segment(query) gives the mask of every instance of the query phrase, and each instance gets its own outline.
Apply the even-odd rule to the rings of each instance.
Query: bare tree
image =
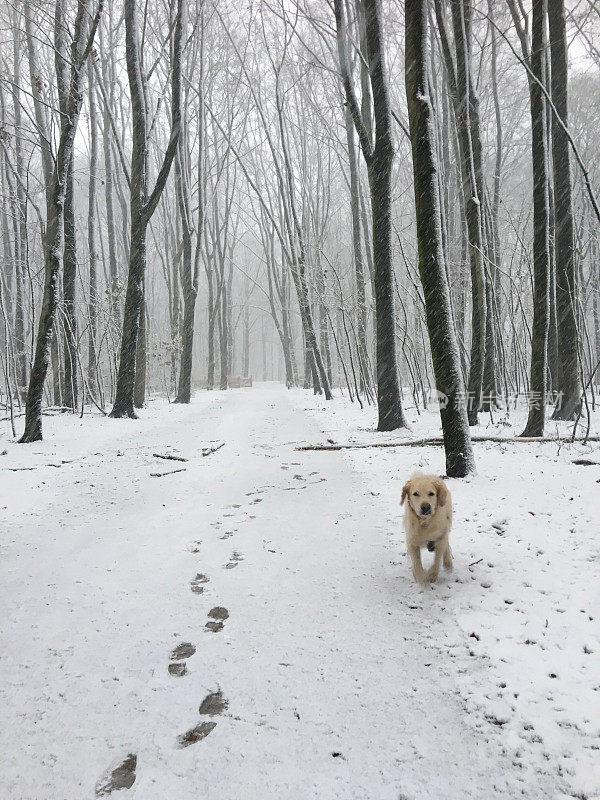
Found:
[[[427,35],[427,0],[406,0],[405,7],[406,30],[405,79],[413,158],[414,186],[420,273],[426,308],[428,329],[437,390],[440,394],[440,409],[446,456],[446,470],[449,477],[462,477],[474,471],[474,459],[470,437],[458,346],[455,333],[441,239],[441,213],[439,203],[439,179],[434,141],[434,126],[427,71],[428,40]]]
[[[58,296],[58,280],[62,259],[63,237],[63,220],[68,172],[70,167],[75,135],[83,98],[83,82],[85,62],[91,49],[103,6],[103,0],[99,0],[98,9],[90,25],[90,3],[86,0],[79,0],[72,33],[69,85],[67,104],[61,118],[59,143],[47,199],[47,227],[44,245],[45,255],[45,274],[44,291],[39,321],[34,359],[27,392],[25,429],[20,441],[26,443],[40,440],[42,436],[42,403],[43,391],[50,355],[50,347],[53,334]]]
[[[181,101],[180,94],[183,17],[183,0],[177,0],[173,38],[173,61],[171,73],[172,107],[171,135],[167,149],[153,189],[148,195],[148,111],[145,86],[145,77],[142,70],[136,6],[135,0],[124,0],[124,10],[126,33],[126,58],[132,108],[132,142],[130,208],[131,223],[129,267],[123,324],[120,359],[115,399],[111,417],[137,417],[134,408],[134,393],[136,374],[136,363],[141,355],[140,346],[143,342],[139,335],[140,329],[145,323],[144,288],[146,265],[146,250],[147,228],[165,187],[172,163],[177,150],[181,124]]]
[[[543,89],[545,77],[545,64],[547,43],[545,34],[546,0],[533,0],[531,46],[514,0],[508,0],[511,12],[521,43],[524,61],[529,67],[528,76],[532,130],[531,139],[531,157],[533,176],[533,245],[534,276],[529,415],[522,436],[542,436],[544,431],[547,379],[547,352],[549,321],[549,210],[548,187],[548,160],[546,126],[546,101]]]
[[[391,125],[391,115],[385,61],[380,0],[363,0],[369,85],[363,92],[363,110],[359,106],[348,65],[346,21],[342,0],[334,0],[339,63],[346,98],[359,139],[368,172],[371,197],[375,301],[376,307],[376,332],[378,407],[379,411],[378,430],[393,430],[406,425],[401,399],[397,366],[391,238],[391,183],[394,152]],[[374,141],[369,117],[372,112],[374,121]],[[370,95],[372,110],[367,105]]]
[[[568,118],[568,72],[567,43],[564,0],[548,0],[548,16],[551,64],[551,96],[555,111],[552,117],[552,155],[554,186],[555,253],[556,289],[557,342],[558,364],[556,387],[559,397],[552,419],[572,419],[577,413],[581,398],[581,389],[578,350],[580,340],[577,321],[578,286],[576,277],[574,232],[570,159],[570,145],[567,134]]]

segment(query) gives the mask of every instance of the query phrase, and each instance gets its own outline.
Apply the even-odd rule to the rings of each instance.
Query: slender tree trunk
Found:
[[[484,201],[482,179],[481,146],[478,104],[471,73],[470,46],[470,7],[462,0],[451,0],[451,5],[456,55],[456,98],[457,124],[461,149],[461,160],[471,271],[472,315],[472,334],[468,386],[468,416],[470,425],[477,425],[478,412],[482,404],[483,378],[486,338],[486,291],[483,259],[484,253],[484,239],[482,210]]]
[[[224,276],[221,279],[223,283],[221,290],[221,314],[220,337],[220,389],[225,391],[228,387],[228,370],[229,366],[228,333],[229,328],[228,309],[228,286]]]
[[[103,56],[101,61],[102,79],[104,87],[110,86],[107,101],[104,105],[102,130],[103,136],[103,146],[105,178],[106,231],[108,247],[108,257],[110,281],[109,292],[111,310],[114,324],[118,327],[121,323],[119,301],[119,280],[116,250],[116,235],[113,200],[113,174],[111,138],[110,110],[108,103],[113,99],[113,82],[109,80],[107,62],[107,57]],[[100,46],[102,51],[103,43],[102,26],[100,32]]]
[[[195,307],[197,294],[197,289],[193,280],[192,269],[192,248],[191,235],[184,229],[183,235],[182,266],[182,288],[184,308],[182,331],[182,345],[178,389],[178,393],[175,402],[180,403],[189,403],[191,398],[192,357],[193,352]]]
[[[19,397],[23,398],[26,392],[28,364],[25,327],[24,284],[27,268],[28,248],[27,225],[27,199],[25,189],[26,171],[23,159],[21,138],[22,134],[21,93],[20,54],[19,38],[17,32],[19,28],[19,16],[16,7],[13,12],[14,27],[13,32],[13,46],[14,78],[11,89],[12,94],[15,132],[14,136],[16,180],[16,224],[18,232],[15,238],[15,260],[14,333],[13,337],[14,343]]]
[[[204,197],[202,167],[204,155],[204,108],[203,103],[204,93],[204,19],[202,11],[200,22],[200,65],[198,127],[198,156],[197,163],[198,199],[196,252],[192,260],[192,231],[189,168],[190,155],[188,149],[187,137],[181,137],[176,162],[177,197],[182,226],[182,265],[181,278],[184,310],[183,311],[182,344],[178,390],[175,403],[190,403],[191,396],[195,311],[198,288],[198,266],[201,237],[201,228],[204,224]],[[187,108],[183,112],[183,128],[187,134]]]
[[[58,284],[63,248],[63,218],[68,170],[70,166],[76,129],[83,98],[82,91],[83,68],[95,33],[102,8],[101,2],[93,22],[86,47],[86,33],[90,17],[88,1],[80,0],[75,21],[71,47],[69,93],[66,113],[61,116],[61,128],[59,144],[52,176],[50,190],[47,194],[47,225],[45,245],[45,273],[43,297],[39,320],[34,359],[27,392],[25,430],[20,441],[26,443],[40,440],[42,436],[42,405],[44,382],[46,377],[54,328],[54,320],[58,297]]]
[[[547,44],[545,34],[546,0],[533,0],[532,33],[530,68],[533,76],[529,81],[532,128],[533,212],[533,246],[534,280],[529,411],[526,427],[522,433],[523,437],[544,436],[547,378],[547,352],[549,321],[549,212],[548,189],[548,162],[546,124],[546,101],[540,84],[544,85],[545,77],[544,62]]]
[[[250,373],[250,327],[249,304],[249,299],[247,295],[243,313],[243,341],[242,364],[242,375],[245,377],[249,377]],[[288,366],[286,360],[285,364],[286,372],[286,382],[288,375]],[[285,360],[285,351],[284,353],[284,362]]]
[[[347,60],[346,25],[342,0],[334,0],[339,62],[346,98],[356,128],[367,167],[371,197],[373,273],[376,319],[376,348],[378,403],[378,430],[393,430],[406,425],[401,399],[397,364],[393,274],[391,242],[391,184],[394,153],[391,126],[391,112],[385,64],[382,28],[381,0],[363,0],[360,9],[364,23],[364,39],[367,51],[368,73],[374,123],[374,144],[369,112],[365,106],[365,91],[363,90],[363,108],[361,114],[354,90]]]
[[[367,338],[367,321],[366,294],[361,230],[358,167],[358,162],[355,141],[355,132],[350,110],[346,105],[345,118],[346,135],[349,161],[350,183],[350,200],[352,224],[352,239],[356,286],[357,320],[357,328],[358,350],[360,370],[360,390],[364,394],[366,390],[368,357]]]
[[[581,389],[578,354],[577,285],[574,252],[574,237],[569,140],[565,129],[568,125],[568,66],[564,0],[548,0],[548,15],[551,61],[551,94],[553,104],[560,119],[552,114],[552,149],[554,184],[554,208],[556,271],[556,308],[558,343],[558,355],[557,388],[559,396],[552,419],[567,420],[575,417],[581,400]]]
[[[89,260],[89,324],[88,347],[88,384],[90,391],[97,386],[97,348],[98,285],[97,272],[98,257],[96,247],[95,204],[96,206],[96,177],[98,157],[97,117],[92,62],[88,61],[88,93],[89,115],[90,155],[90,171],[88,191],[88,238]]]
[[[145,404],[147,377],[147,368],[148,318],[145,294],[145,277],[142,283],[142,301],[140,310],[139,327],[136,345],[135,362],[134,395],[134,407],[137,409],[143,408]]]
[[[148,126],[145,90],[140,59],[136,6],[136,0],[124,0],[124,13],[126,37],[126,62],[131,95],[133,129],[130,185],[130,230],[129,267],[116,393],[111,418],[128,417],[135,418],[134,401],[136,370],[136,354],[143,354],[143,386],[141,375],[137,385],[137,402],[140,403],[142,392],[145,388],[145,334],[138,350],[138,336],[141,324],[145,326],[144,295],[147,227],[163,192],[177,148],[181,123],[181,105],[180,90],[183,0],[178,0],[174,30],[172,77],[172,112],[171,135],[153,191],[148,198],[148,157]]]
[[[63,294],[64,336],[63,343],[64,391],[63,402],[65,406],[74,410],[77,408],[77,330],[76,307],[76,275],[77,271],[76,234],[74,207],[74,154],[72,150],[66,178],[65,200],[63,212],[64,242],[63,267]],[[57,83],[60,113],[64,116],[67,112],[69,97],[69,77],[67,53],[67,34],[65,10],[65,0],[56,0],[55,9],[55,56]]]
[[[436,385],[441,398],[447,398],[447,404],[440,402],[440,410],[446,456],[446,470],[449,477],[462,477],[474,471],[474,460],[469,430],[459,351],[452,318],[450,299],[442,248],[437,166],[437,155],[434,149],[433,118],[427,76],[427,0],[405,0],[406,44],[405,64],[406,87],[413,160],[414,184],[420,274],[424,293],[427,321]]]

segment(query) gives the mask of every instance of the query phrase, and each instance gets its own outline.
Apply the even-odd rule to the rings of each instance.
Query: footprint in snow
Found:
[[[237,566],[239,562],[244,560],[242,555],[237,551],[233,551],[232,555],[228,564],[225,565],[224,569],[232,569]]]
[[[194,645],[188,642],[182,642],[174,648],[170,655],[171,661],[168,667],[169,674],[178,677],[184,677],[187,673],[187,668],[185,660],[193,655],[197,651]]]
[[[205,625],[205,628],[210,631],[216,633],[222,630],[224,625],[224,621],[228,619],[229,613],[227,609],[223,607],[214,607],[209,611],[208,616],[210,618]]]
[[[95,792],[96,797],[102,797],[110,795],[114,791],[118,791],[122,789],[129,789],[136,780],[137,754],[130,753],[113,769],[109,769],[106,774],[102,776],[96,785]]]
[[[216,716],[221,714],[228,708],[228,702],[220,689],[215,692],[208,694],[201,703],[199,709],[199,714],[205,716]],[[182,749],[207,737],[218,724],[214,721],[206,721],[197,725],[178,737],[178,747]]]
[[[174,648],[171,654],[171,660],[180,660],[188,658],[192,656],[196,651],[196,647],[192,644],[188,642],[182,642]]]
[[[198,573],[195,577],[190,583],[191,591],[198,594],[202,594],[204,590],[203,584],[208,582],[209,578],[204,574]]]
[[[199,714],[213,716],[222,714],[228,707],[228,700],[223,695],[220,689],[218,691],[208,694],[201,703],[199,709]]]
[[[215,728],[217,723],[213,721],[206,722],[202,722],[178,737],[178,747],[181,749],[185,748],[207,737]]]

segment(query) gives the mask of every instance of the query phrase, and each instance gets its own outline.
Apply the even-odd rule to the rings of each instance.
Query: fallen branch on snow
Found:
[[[159,473],[150,473],[151,477],[162,477],[184,471],[186,471],[186,468],[181,468],[173,470],[167,472]]]
[[[205,457],[217,451],[225,445],[224,441],[216,444],[205,447],[202,450],[202,456]]]
[[[443,439],[439,437],[427,438],[394,442],[362,443],[332,444],[304,445],[295,447],[296,451],[338,451],[344,449],[393,448],[398,447],[435,446],[443,446]],[[572,440],[558,437],[511,437],[489,436],[474,436],[470,438],[474,442],[510,443],[548,443],[569,442]],[[587,437],[587,442],[600,442],[600,436]],[[583,441],[583,439],[577,439],[574,441]]]
[[[154,457],[166,460],[172,460],[182,462],[187,462],[188,459],[180,456],[169,454],[165,454],[153,453],[153,457]]]

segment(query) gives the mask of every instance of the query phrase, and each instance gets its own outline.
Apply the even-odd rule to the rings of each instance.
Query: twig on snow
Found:
[[[184,471],[186,471],[186,468],[181,468],[173,470],[167,472],[159,473],[150,473],[151,477],[162,477]]]
[[[188,459],[180,456],[169,454],[165,454],[153,453],[153,457],[154,457],[166,460],[172,460],[182,462],[187,462]]]
[[[224,441],[216,444],[205,447],[202,450],[202,456],[205,457],[217,451],[225,445]]]

